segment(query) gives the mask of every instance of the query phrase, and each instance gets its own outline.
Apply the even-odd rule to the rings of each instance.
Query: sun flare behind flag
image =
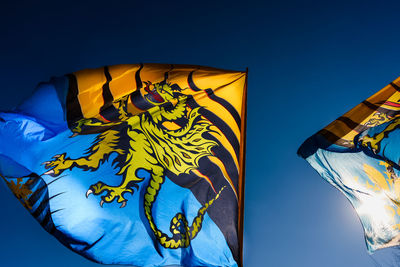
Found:
[[[326,180],[341,191],[349,200],[357,212],[363,226],[367,246],[370,253],[381,248],[399,245],[400,241],[400,136],[400,77],[378,92],[364,101],[305,141],[299,149],[298,154],[307,160],[316,171]]]

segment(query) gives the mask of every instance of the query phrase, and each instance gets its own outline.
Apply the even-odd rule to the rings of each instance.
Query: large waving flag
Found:
[[[44,228],[66,246],[93,261],[110,264],[129,264],[137,266],[163,266],[172,265],[195,266],[241,266],[243,222],[245,121],[247,72],[229,71],[197,66],[156,64],[110,66],[80,71],[40,84],[32,96],[12,112],[0,112],[0,173],[2,178],[20,201]]]
[[[370,252],[386,247],[395,246],[400,244],[400,115],[400,77],[393,82],[361,103],[317,133],[305,141],[299,149],[298,154],[307,160],[319,173],[325,179],[341,191],[350,201],[357,212],[363,225],[367,247]]]

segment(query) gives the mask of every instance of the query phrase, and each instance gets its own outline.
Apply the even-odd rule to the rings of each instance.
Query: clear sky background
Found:
[[[355,212],[344,196],[326,182],[303,160],[296,155],[296,150],[305,139],[390,82],[400,75],[400,3],[393,4],[388,1],[277,1],[108,1],[98,0],[93,2],[65,1],[1,1],[0,10],[0,108],[6,110],[16,105],[32,92],[37,83],[55,76],[86,68],[115,64],[147,62],[206,65],[220,68],[242,70],[249,67],[248,95],[247,165],[244,238],[245,242],[244,262],[246,267],[273,266],[373,266],[383,263],[395,265],[396,258],[390,253],[383,251],[372,257],[367,253],[361,225]],[[0,219],[0,266],[100,266],[70,251],[42,229],[2,183],[0,189],[1,214]]]

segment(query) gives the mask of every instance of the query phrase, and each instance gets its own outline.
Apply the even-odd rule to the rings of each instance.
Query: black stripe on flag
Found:
[[[83,115],[79,101],[78,96],[79,91],[78,90],[77,80],[74,74],[67,74],[66,76],[68,79],[69,83],[69,87],[67,95],[66,104],[67,111],[66,115],[69,128],[71,128],[73,123],[74,123],[84,117],[83,116]]]
[[[109,121],[114,121],[118,120],[119,115],[118,111],[113,105],[114,98],[110,90],[109,82],[110,83],[112,79],[112,78],[110,74],[108,66],[104,66],[104,73],[106,78],[106,82],[104,84],[102,88],[102,94],[104,102],[103,106],[100,109],[100,115],[104,118]]]

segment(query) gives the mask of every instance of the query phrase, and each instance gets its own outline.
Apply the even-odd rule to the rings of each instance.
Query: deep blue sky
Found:
[[[375,266],[376,262],[388,261],[384,251],[373,257],[367,254],[360,222],[350,204],[338,191],[322,180],[312,168],[296,155],[297,148],[305,139],[400,75],[400,4],[377,4],[382,1],[243,1],[236,3],[232,1],[109,1],[97,0],[90,3],[48,1],[2,1],[0,7],[0,68],[1,88],[0,108],[4,110],[16,105],[33,90],[36,84],[53,76],[85,68],[114,64],[148,62],[207,65],[221,68],[242,70],[249,67],[246,199],[245,214],[245,266]],[[99,266],[66,249],[40,227],[4,185],[0,185],[0,199],[2,213],[0,219],[0,266]]]

